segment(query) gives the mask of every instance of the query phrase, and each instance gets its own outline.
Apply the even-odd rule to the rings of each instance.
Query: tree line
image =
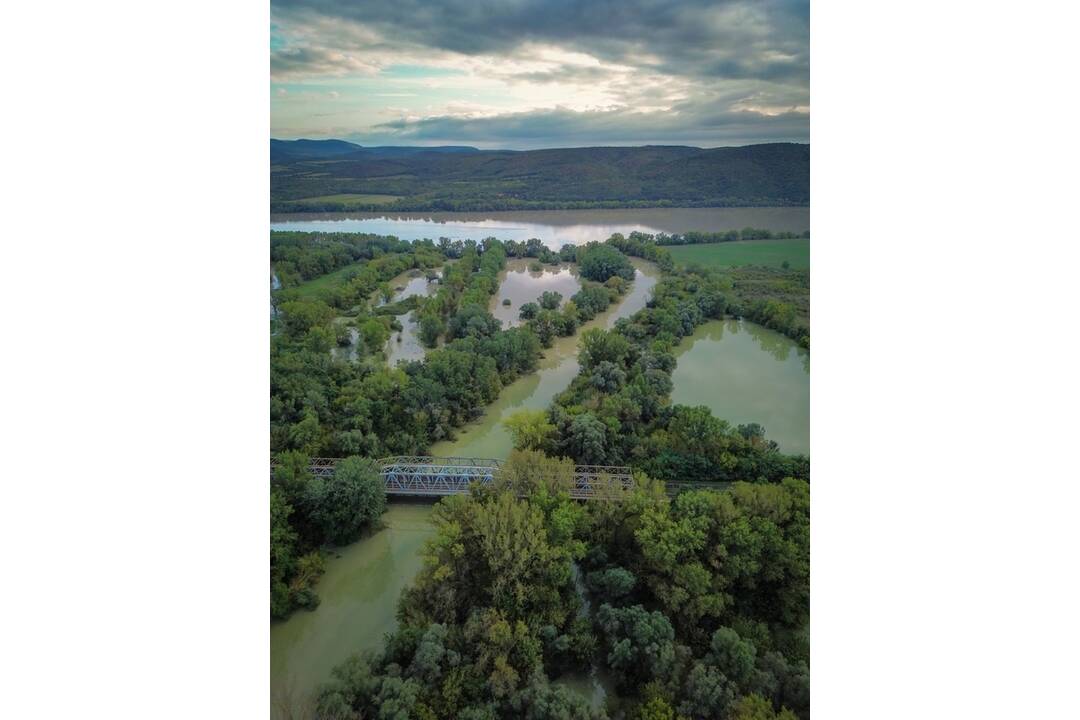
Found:
[[[670,234],[660,233],[655,236],[654,240],[657,245],[664,246],[699,244],[709,244],[738,241],[772,239],[810,239],[810,230],[799,233],[786,231],[773,231],[747,227],[740,230],[733,230],[718,232],[706,232],[692,231],[680,234]]]

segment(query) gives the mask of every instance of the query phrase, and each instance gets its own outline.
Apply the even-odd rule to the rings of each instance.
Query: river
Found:
[[[677,365],[673,375],[672,402],[687,405],[707,405],[715,415],[735,425],[755,422],[765,426],[767,439],[776,440],[783,452],[809,454],[809,353],[784,335],[750,322],[730,319],[705,323],[681,343],[676,351]]]
[[[546,409],[556,395],[567,387],[578,372],[577,352],[580,335],[584,330],[596,327],[609,328],[620,318],[632,315],[645,306],[660,275],[658,268],[653,263],[631,258],[637,274],[630,290],[620,303],[582,325],[574,336],[555,339],[553,346],[544,350],[536,372],[522,377],[503,388],[497,400],[489,406],[480,418],[460,429],[455,440],[436,443],[431,449],[431,455],[497,458],[506,458],[512,448],[512,437],[501,423],[511,414],[521,409]],[[552,289],[556,281],[544,279],[543,275],[556,275],[556,273],[519,273],[509,268],[506,275],[517,275],[517,281],[512,308],[520,308],[520,301],[533,301],[544,289]],[[540,274],[531,290],[525,289],[526,278]],[[501,309],[502,285],[494,303]]]
[[[393,502],[382,517],[383,528],[340,550],[328,561],[326,571],[315,588],[321,602],[314,611],[297,611],[285,621],[272,623],[270,631],[272,705],[283,701],[296,708],[322,683],[329,680],[332,668],[356,651],[381,649],[385,634],[396,627],[396,607],[401,590],[416,576],[422,565],[419,549],[435,532],[429,521],[432,505]],[[271,715],[277,718],[285,716],[275,707]]]
[[[591,241],[603,241],[616,232],[626,235],[633,231],[649,233],[682,233],[690,231],[721,231],[751,227],[780,231],[801,232],[809,229],[809,208],[803,207],[767,208],[659,208],[637,209],[520,211],[475,213],[352,213],[271,215],[271,229],[331,232],[362,232],[394,236],[406,240],[449,238],[481,240],[490,236],[521,241],[536,237],[555,251],[565,244],[581,245]]]

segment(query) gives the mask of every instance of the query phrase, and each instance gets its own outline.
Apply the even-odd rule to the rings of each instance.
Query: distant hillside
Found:
[[[309,160],[346,157],[405,157],[425,152],[446,153],[478,152],[477,148],[466,146],[448,146],[428,147],[406,146],[387,146],[365,147],[350,142],[338,140],[282,140],[270,139],[270,155],[271,163],[293,162],[299,160]]]
[[[273,211],[400,210],[500,210],[525,208],[808,205],[810,149],[808,145],[783,143],[709,149],[684,146],[605,147],[554,149],[527,151],[487,151],[455,146],[436,148],[410,147],[367,148],[337,141],[272,141],[271,202]],[[341,200],[341,196],[374,196],[398,197],[394,202],[375,205]]]

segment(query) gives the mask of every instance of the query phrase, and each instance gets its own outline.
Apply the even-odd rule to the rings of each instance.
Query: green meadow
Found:
[[[708,267],[725,267],[743,265],[754,265],[780,267],[786,261],[791,269],[808,269],[810,261],[810,241],[805,239],[787,239],[783,240],[757,240],[737,241],[709,244],[668,246],[677,265],[699,264]]]

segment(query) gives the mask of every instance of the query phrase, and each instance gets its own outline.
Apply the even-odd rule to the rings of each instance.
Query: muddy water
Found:
[[[427,350],[419,340],[419,326],[415,311],[397,317],[403,328],[401,331],[393,331],[385,347],[388,364],[392,367],[403,361],[421,360]],[[392,288],[402,287],[401,291],[396,290],[391,302],[396,302],[412,296],[429,297],[437,292],[439,285],[437,281],[428,281],[425,275],[411,277],[406,273],[389,281]],[[437,274],[441,276],[441,269]]]
[[[618,305],[584,324],[575,336],[556,339],[553,347],[544,350],[536,372],[520,378],[503,389],[495,403],[489,406],[481,418],[460,429],[456,440],[437,443],[432,446],[430,453],[437,456],[462,456],[492,458],[506,458],[513,446],[509,432],[501,425],[504,418],[521,409],[546,409],[556,395],[567,387],[578,372],[579,366],[577,361],[578,341],[581,332],[592,327],[610,328],[619,318],[628,317],[644,307],[660,274],[655,265],[634,258],[636,277],[631,289]]]
[[[449,238],[481,240],[489,236],[520,241],[535,237],[556,251],[564,244],[580,245],[591,241],[603,241],[616,232],[626,235],[634,231],[650,233],[682,233],[690,231],[720,231],[750,227],[781,231],[801,232],[809,229],[809,207],[772,207],[768,208],[659,208],[637,209],[521,211],[473,213],[348,213],[271,215],[271,229],[334,232],[364,232],[395,236],[404,240]]]
[[[331,669],[356,651],[381,649],[385,634],[396,629],[396,608],[400,592],[415,576],[422,566],[419,549],[435,532],[430,523],[431,504],[392,503],[382,517],[383,529],[338,551],[339,556],[328,561],[326,571],[315,589],[321,601],[315,611],[298,611],[286,620],[270,625],[272,702],[286,702],[297,710],[316,687],[330,678]],[[284,717],[276,708],[271,716]]]
[[[528,259],[514,259],[507,262],[507,267],[499,276],[499,288],[491,303],[490,310],[493,315],[502,322],[504,328],[514,327],[522,324],[519,315],[521,305],[530,302],[537,302],[540,295],[545,291],[558,292],[563,296],[563,304],[582,288],[574,267],[568,265],[554,266],[544,265],[542,270],[538,271],[529,270],[529,266],[537,261]],[[512,300],[509,306],[502,304],[507,299]]]
[[[780,333],[746,321],[726,320],[707,322],[682,342],[676,352],[677,366],[673,374],[672,402],[687,405],[706,405],[718,417],[735,424],[757,422],[765,427],[766,438],[777,441],[781,450],[788,453],[809,454],[809,352]]]

